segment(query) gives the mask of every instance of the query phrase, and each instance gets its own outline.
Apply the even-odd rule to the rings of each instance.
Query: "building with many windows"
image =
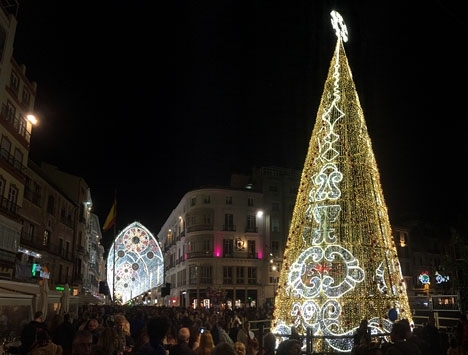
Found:
[[[281,265],[281,257],[288,231],[292,208],[297,191],[299,173],[288,169],[269,167],[254,170],[253,176],[233,175],[230,187],[209,187],[197,189],[186,193],[164,224],[158,235],[164,257],[165,278],[164,297],[159,297],[158,301],[165,305],[217,307],[252,307],[272,304]]]
[[[12,326],[26,318],[37,305],[39,290],[38,282],[42,277],[49,278],[50,294],[50,309],[56,308],[61,294],[60,290],[68,283],[72,289],[72,300],[79,302],[81,296],[93,296],[85,302],[98,302],[99,281],[101,281],[104,267],[102,253],[100,225],[97,217],[91,213],[92,202],[89,187],[83,179],[60,171],[56,168],[45,164],[40,166],[29,160],[30,145],[32,130],[36,120],[34,113],[37,84],[29,80],[26,74],[26,66],[17,63],[13,57],[13,47],[16,33],[19,4],[14,0],[0,2],[0,291],[0,308],[0,312],[12,309],[12,304],[17,308],[9,315]]]
[[[56,167],[42,162],[40,169],[49,183],[57,186],[60,190],[63,196],[70,200],[74,204],[74,209],[67,211],[63,206],[56,201],[54,196],[50,194],[43,197],[43,202],[46,209],[46,215],[49,221],[43,227],[60,245],[61,233],[51,233],[51,224],[50,220],[53,218],[60,223],[63,220],[72,222],[72,237],[70,241],[72,250],[71,256],[73,264],[70,286],[72,286],[74,294],[97,295],[99,290],[99,282],[105,276],[99,274],[104,264],[103,256],[104,250],[100,243],[102,237],[98,217],[90,212],[93,205],[89,186],[83,178],[61,171]]]
[[[49,282],[53,285],[63,285],[72,283],[73,263],[73,242],[76,204],[64,194],[58,186],[50,183],[38,165],[30,160],[26,172],[25,192],[21,213],[23,227],[20,242],[20,251],[17,255],[16,271],[14,276],[15,280],[27,282],[31,280],[31,264],[36,263],[43,266],[48,265],[49,270],[53,270]]]
[[[23,203],[24,187],[26,177],[25,172],[28,160],[33,122],[32,116],[27,116],[33,112],[36,93],[36,83],[29,81],[26,75],[26,66],[17,64],[12,55],[17,23],[16,19],[18,8],[16,1],[9,1],[0,3],[0,237],[0,279],[11,279],[13,275],[16,256],[20,242],[22,227],[20,212]]]

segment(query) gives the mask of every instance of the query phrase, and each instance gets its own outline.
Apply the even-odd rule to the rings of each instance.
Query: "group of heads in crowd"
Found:
[[[64,351],[53,355],[143,355],[147,354],[156,355],[300,355],[304,347],[304,338],[300,337],[293,327],[290,337],[280,337],[268,331],[262,332],[257,329],[251,330],[251,322],[245,313],[197,312],[192,313],[188,310],[179,310],[172,308],[154,307],[120,309],[120,312],[85,311],[76,316],[65,314],[61,324],[49,324],[49,327],[43,327],[42,313],[38,312],[32,322],[38,329],[47,330],[35,336],[34,347],[44,347],[57,342]],[[391,332],[388,337],[388,344],[381,344],[382,337],[371,339],[367,321],[363,318],[354,337],[353,355],[362,353],[369,354],[391,354],[390,347],[405,341],[405,347],[415,346],[412,351],[417,354],[416,348],[424,345],[415,343],[418,337],[413,337],[413,329],[406,319],[394,322]],[[193,353],[178,354],[176,344],[187,343]],[[62,328],[65,324],[73,335],[63,335]],[[164,352],[159,353],[155,352],[160,344]],[[28,352],[23,355],[35,355]],[[435,326],[430,321],[428,326]],[[250,314],[252,320],[256,315]],[[109,349],[113,349],[111,353],[107,353]]]

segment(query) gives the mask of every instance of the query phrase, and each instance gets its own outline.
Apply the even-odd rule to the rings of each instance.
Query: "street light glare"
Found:
[[[28,121],[35,125],[36,123],[37,125],[37,119],[34,115],[30,114],[28,114],[27,117]]]

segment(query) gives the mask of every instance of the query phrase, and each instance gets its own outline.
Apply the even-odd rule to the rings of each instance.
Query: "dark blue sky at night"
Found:
[[[142,1],[116,1],[97,6],[88,4],[30,0],[20,2],[14,57],[21,64],[26,64],[28,78],[38,83],[36,110],[42,123],[33,131],[31,154],[33,160],[51,163],[63,170],[83,177],[90,186],[96,213],[103,225],[117,188],[119,230],[137,219],[156,235],[172,210],[187,191],[206,185],[228,185],[231,173],[250,173],[254,166],[277,166],[302,169],[323,88],[336,40],[330,21],[330,10],[336,10],[342,15],[349,31],[349,40],[345,47],[371,138],[391,219],[410,213],[448,221],[465,210],[467,194],[463,166],[467,155],[464,106],[468,68],[462,53],[468,22],[453,1],[282,1],[180,1],[165,3]]]

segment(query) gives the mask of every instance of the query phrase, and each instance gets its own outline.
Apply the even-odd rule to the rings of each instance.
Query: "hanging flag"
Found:
[[[104,232],[108,230],[115,224],[116,220],[116,199],[114,199],[114,202],[108,215],[102,228]]]

